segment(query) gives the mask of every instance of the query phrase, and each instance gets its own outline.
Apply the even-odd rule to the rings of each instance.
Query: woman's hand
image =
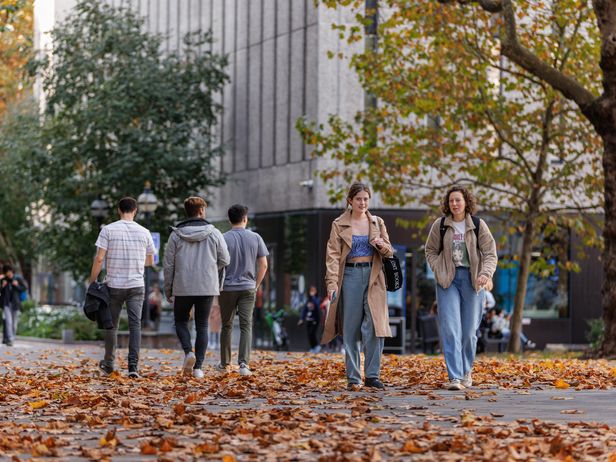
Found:
[[[371,241],[371,245],[372,245],[378,249],[380,250],[384,244],[384,240],[380,237],[377,237]]]
[[[477,283],[478,287],[482,288],[488,284],[489,279],[488,277],[484,275],[480,275],[477,279]]]
[[[332,302],[334,301],[336,296],[337,296],[337,287],[336,287],[333,289],[328,291],[328,295],[330,302]]]

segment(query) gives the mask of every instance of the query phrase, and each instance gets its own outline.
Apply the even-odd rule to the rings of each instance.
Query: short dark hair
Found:
[[[235,225],[240,223],[248,213],[248,207],[240,204],[235,204],[230,207],[228,211],[228,217],[231,224]]]
[[[207,209],[207,202],[203,198],[196,196],[192,196],[187,198],[184,202],[184,209],[186,214],[188,218],[192,218],[198,216],[201,210]]]
[[[129,213],[134,211],[137,210],[137,200],[132,197],[125,197],[119,200],[117,207],[119,211],[123,213]]]
[[[10,271],[14,272],[13,266],[9,264],[4,264],[2,268],[2,272],[5,273]]]
[[[475,213],[476,209],[476,203],[475,199],[473,195],[467,188],[460,186],[452,186],[446,193],[444,197],[443,202],[441,205],[441,209],[444,215],[453,215],[449,207],[449,200],[451,193],[456,192],[460,192],[463,196],[465,203],[465,213],[471,215]]]

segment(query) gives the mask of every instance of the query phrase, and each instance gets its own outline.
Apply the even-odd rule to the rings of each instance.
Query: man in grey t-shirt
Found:
[[[223,289],[219,297],[222,325],[220,345],[221,361],[217,368],[222,372],[226,372],[231,359],[231,333],[233,322],[233,317],[237,308],[240,319],[240,342],[238,356],[239,371],[241,375],[252,375],[248,366],[251,352],[252,334],[252,316],[255,300],[256,290],[261,284],[267,270],[267,257],[269,253],[262,239],[258,234],[246,229],[248,218],[248,207],[237,204],[228,209],[228,217],[233,228],[223,235],[229,251],[231,263],[227,266]]]

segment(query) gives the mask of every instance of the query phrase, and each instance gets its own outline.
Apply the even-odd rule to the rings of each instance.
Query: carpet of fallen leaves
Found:
[[[146,358],[142,367],[142,380],[128,380],[124,371],[103,378],[96,369],[97,361],[76,351],[67,353],[47,352],[34,364],[25,365],[20,359],[0,361],[3,372],[0,387],[0,456],[24,461],[56,457],[77,460],[223,460],[264,460],[365,461],[396,460],[515,461],[519,460],[616,461],[616,429],[603,424],[578,422],[552,423],[536,420],[498,421],[492,416],[480,416],[464,410],[459,416],[447,417],[408,407],[408,415],[388,411],[381,397],[434,393],[446,378],[442,358],[420,356],[384,357],[382,379],[389,386],[385,392],[346,392],[342,356],[290,354],[280,358],[268,353],[256,353],[251,377],[241,377],[236,371],[222,376],[208,366],[204,380],[183,377],[178,374],[180,355],[177,351],[163,351],[157,361]],[[605,389],[616,388],[616,368],[602,361],[490,358],[477,360],[474,375],[477,390],[546,388]]]

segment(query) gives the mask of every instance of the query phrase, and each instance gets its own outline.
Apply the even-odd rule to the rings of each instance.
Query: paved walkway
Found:
[[[470,411],[478,415],[488,415],[500,421],[513,421],[519,419],[537,419],[558,422],[582,421],[595,422],[616,426],[616,414],[614,410],[616,390],[590,390],[560,389],[535,387],[528,389],[505,389],[497,387],[480,386],[462,391],[449,391],[431,387],[389,387],[384,393],[358,392],[357,396],[379,396],[379,404],[375,406],[375,413],[382,415],[393,415],[405,421],[416,422],[425,420],[446,423],[457,419],[463,411]],[[18,341],[14,347],[0,346],[0,373],[17,366],[24,369],[40,368],[47,363],[59,366],[81,361],[101,359],[103,352],[102,345],[92,344],[66,345],[59,343],[26,342]],[[154,370],[161,364],[168,375],[174,374],[181,363],[183,353],[173,350],[150,350],[141,351],[142,365]],[[212,410],[229,407],[246,408],[267,406],[267,400],[256,398],[244,401],[219,399],[206,403],[206,408]],[[213,368],[219,359],[217,351],[207,351],[205,371],[213,375]],[[299,400],[294,400],[294,406],[301,401],[308,403],[318,401],[318,394],[309,392]],[[297,354],[276,353],[274,360],[284,362],[290,357],[297,358]],[[338,411],[338,406],[328,405],[321,410],[328,412]],[[125,358],[128,351],[119,349],[118,358]],[[332,395],[349,395],[341,386],[340,390]],[[306,357],[312,359],[320,357],[306,353]],[[324,361],[332,357],[323,355]],[[339,409],[344,409],[347,404],[342,404]],[[285,404],[277,402],[276,406]]]

